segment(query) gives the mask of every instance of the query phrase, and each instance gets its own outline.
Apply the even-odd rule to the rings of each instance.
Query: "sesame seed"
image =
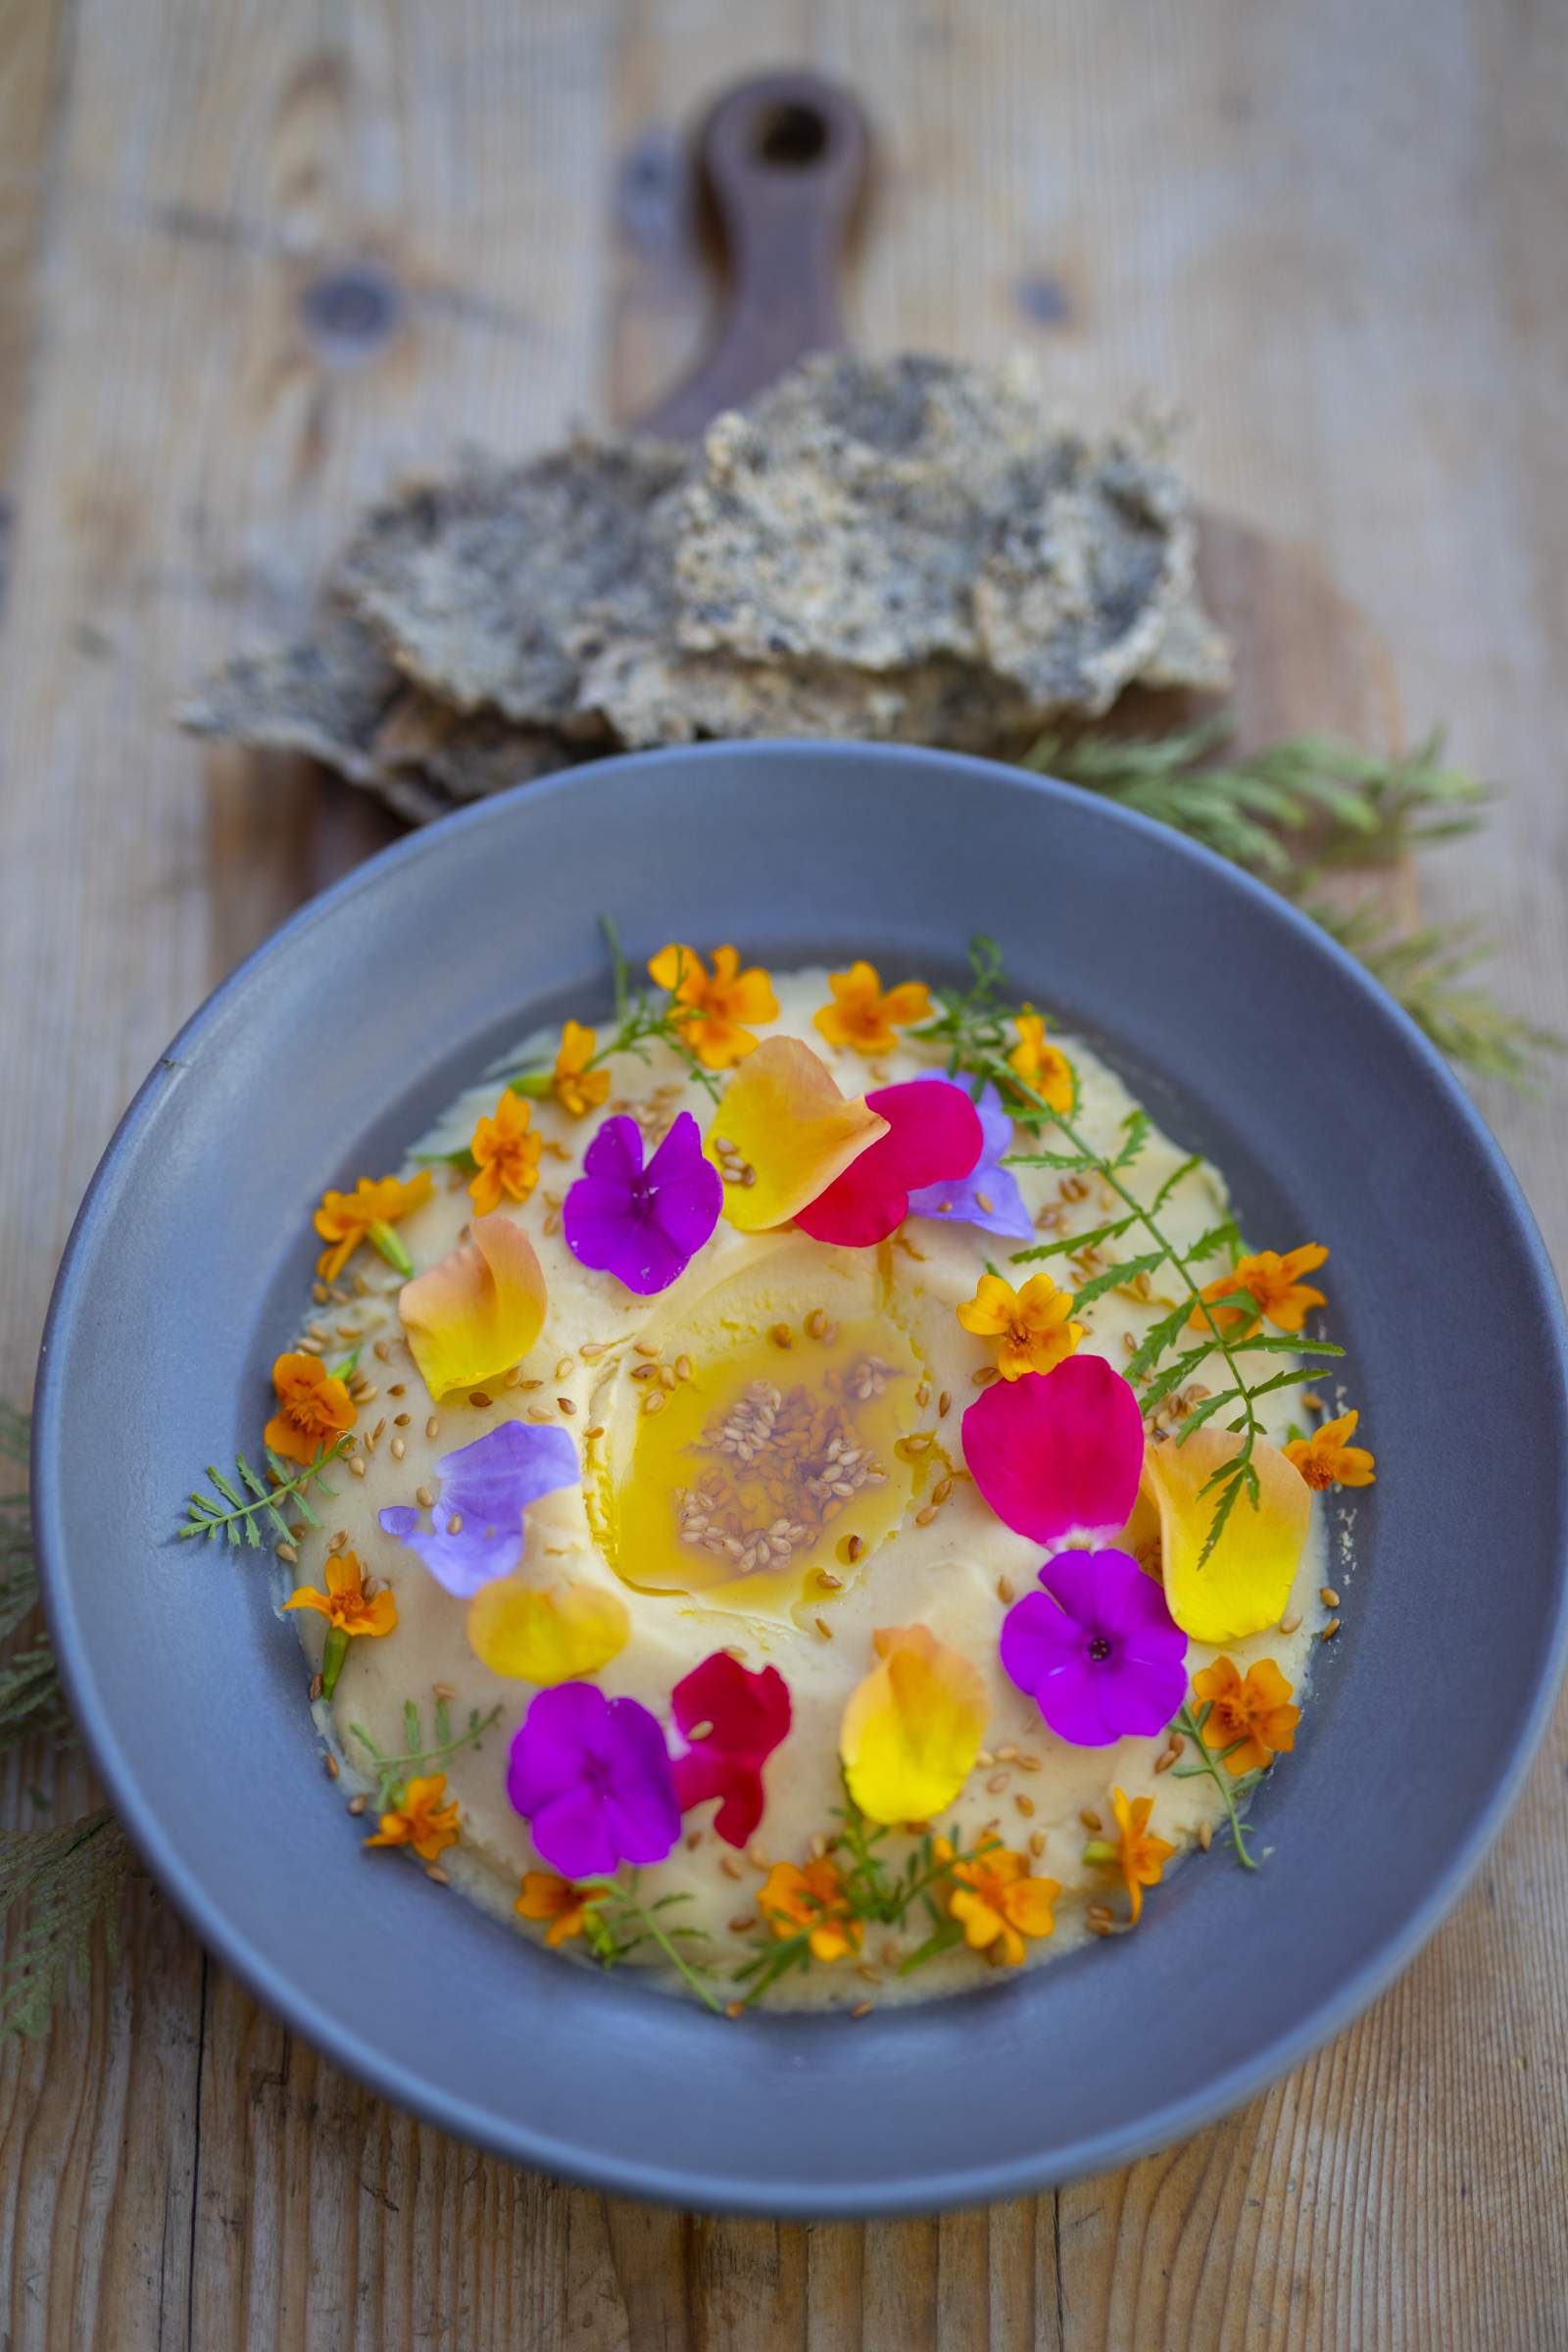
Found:
[[[309,1336],[318,1341],[324,1344],[331,1335],[327,1327],[318,1321],[311,1323],[308,1327]]]
[[[852,1563],[858,1561],[862,1555],[865,1548],[864,1540],[858,1534],[852,1534],[846,1539],[845,1549],[847,1559]]]
[[[994,1384],[1001,1376],[998,1367],[993,1365],[980,1367],[972,1376],[972,1385],[978,1388],[984,1388]]]
[[[1018,1757],[1019,1768],[1024,1771],[1032,1773],[1042,1769],[1042,1759],[1037,1755],[1029,1753],[1023,1753]]]
[[[793,1334],[788,1324],[781,1321],[769,1326],[768,1339],[781,1349],[788,1350],[793,1345]]]
[[[1319,1596],[1322,1603],[1331,1609],[1338,1606],[1341,1598],[1339,1592],[1330,1586],[1325,1585],[1321,1588]]]
[[[402,1429],[410,1425],[412,1417],[406,1410],[393,1416],[393,1424],[395,1428]]]
[[[601,1343],[584,1343],[579,1346],[578,1353],[584,1362],[593,1363],[600,1361],[607,1350]]]
[[[975,1762],[976,1768],[987,1769],[994,1765],[996,1759],[992,1751],[982,1747],[976,1752]]]
[[[291,1565],[297,1564],[299,1555],[296,1546],[290,1543],[279,1543],[276,1547],[276,1556]]]
[[[1036,1858],[1043,1856],[1046,1848],[1046,1838],[1044,1833],[1037,1830],[1031,1834],[1029,1840],[1029,1849],[1032,1856]]]
[[[1213,1833],[1212,1824],[1205,1819],[1199,1824],[1198,1837],[1200,1847],[1205,1851],[1209,1850],[1212,1842]]]
[[[914,1514],[915,1524],[922,1527],[930,1524],[938,1517],[938,1506],[933,1503],[923,1507]]]
[[[812,1310],[807,1317],[805,1327],[808,1334],[813,1340],[820,1341],[825,1333],[828,1319],[824,1309],[819,1307]]]
[[[851,2021],[858,2021],[871,2014],[874,2004],[868,2001],[864,2001],[856,2005],[850,2012]]]
[[[824,1833],[815,1833],[810,1840],[812,1859],[822,1859],[828,1851],[828,1840]]]
[[[367,1464],[364,1458],[359,1455],[349,1456],[348,1465],[351,1475],[362,1480],[367,1476]]]
[[[1108,1924],[1114,1916],[1106,1903],[1095,1902],[1086,1906],[1086,1915],[1093,1922],[1099,1921]]]
[[[585,1431],[585,1442],[590,1443],[596,1441],[605,1435],[605,1425],[597,1422]]]
[[[392,1352],[391,1345],[386,1339],[379,1339],[372,1343],[372,1351],[378,1360],[385,1363],[390,1361]]]
[[[520,1367],[514,1365],[505,1373],[503,1384],[507,1390],[512,1391],[516,1389],[520,1380]]]
[[[340,1777],[340,1768],[337,1758],[328,1750],[324,1757],[325,1769],[329,1778],[335,1781]]]
[[[939,1417],[945,1417],[951,1409],[952,1401],[952,1396],[951,1391],[945,1390],[940,1393],[938,1399],[938,1411]]]
[[[1004,1576],[999,1576],[996,1586],[997,1596],[1006,1605],[1014,1599],[1014,1589],[1009,1579]]]
[[[755,1842],[748,1850],[747,1859],[754,1869],[766,1872],[770,1866],[760,1844]]]
[[[1169,1751],[1173,1759],[1178,1758],[1184,1753],[1187,1743],[1185,1735],[1176,1731],[1172,1731],[1169,1740]]]
[[[689,1354],[682,1353],[677,1359],[674,1369],[677,1381],[688,1382],[693,1378],[693,1367]]]
[[[300,1351],[318,1356],[323,1352],[325,1342],[305,1334],[299,1340],[297,1345]]]
[[[308,1689],[308,1697],[313,1704],[322,1696],[324,1686],[323,1674],[318,1671],[311,1677]]]
[[[425,1435],[428,1440],[436,1440],[439,1435],[439,1423],[437,1417],[433,1415],[427,1419],[425,1426]]]
[[[673,1392],[677,1384],[675,1368],[665,1365],[661,1365],[658,1370],[659,1383],[667,1392]]]
[[[456,1537],[462,1533],[464,1524],[462,1513],[453,1513],[449,1518],[447,1531],[450,1536]]]
[[[561,1395],[556,1398],[557,1405],[564,1415],[569,1417],[575,1415],[577,1408],[573,1400],[565,1395]]]
[[[520,1393],[532,1393],[537,1391],[544,1385],[540,1379],[519,1379],[516,1385]]]
[[[1167,1748],[1155,1760],[1153,1770],[1156,1776],[1162,1774],[1170,1768],[1176,1760],[1176,1751]]]
[[[989,1793],[1000,1793],[1005,1790],[1009,1784],[1009,1775],[1005,1772],[1000,1772],[993,1775],[987,1783],[987,1788]]]
[[[347,1810],[350,1815],[357,1818],[365,1812],[368,1802],[366,1795],[362,1792],[348,1800]]]
[[[406,1392],[405,1384],[400,1382],[388,1385],[387,1393],[389,1396],[402,1398]]]
[[[1099,1834],[1102,1827],[1102,1820],[1099,1813],[1091,1809],[1085,1808],[1080,1811],[1079,1819],[1084,1828],[1093,1834]]]
[[[390,1451],[393,1458],[399,1460],[404,1459],[406,1452],[406,1442],[400,1437],[393,1437],[390,1446]]]
[[[666,1401],[664,1391],[656,1388],[648,1393],[643,1398],[642,1409],[645,1414],[652,1414],[662,1410]]]
[[[451,1701],[457,1694],[454,1686],[444,1682],[436,1682],[431,1685],[432,1695],[436,1698]]]
[[[574,1359],[569,1355],[564,1355],[556,1363],[554,1376],[559,1382],[569,1378],[575,1369]]]
[[[738,2000],[733,2000],[726,2005],[724,2012],[726,2019],[734,2021],[744,2014],[744,2004]]]
[[[416,1499],[419,1506],[427,1509],[432,1507],[434,1499],[433,1493],[427,1485],[419,1485],[416,1491]]]
[[[842,1591],[842,1580],[825,1569],[817,1571],[816,1582],[820,1588],[827,1591]]]
[[[1029,1817],[1034,1814],[1035,1806],[1033,1798],[1026,1794],[1021,1792],[1014,1795],[1014,1802],[1016,1810],[1025,1817]]]
[[[1336,1616],[1331,1618],[1322,1630],[1321,1638],[1325,1642],[1333,1639],[1341,1629],[1341,1619]]]
[[[328,1298],[328,1293],[325,1285],[318,1280],[312,1284],[312,1298],[316,1303],[324,1304]]]
[[[633,1343],[635,1352],[640,1356],[651,1359],[659,1357],[660,1348],[657,1343],[646,1340],[638,1340]]]
[[[758,1923],[756,1912],[743,1911],[730,1919],[727,1923],[729,1932],[736,1935],[742,1935]]]
[[[424,1876],[433,1883],[444,1886],[451,1884],[449,1875],[438,1863],[432,1862],[425,1865]]]
[[[1298,1630],[1302,1621],[1300,1611],[1292,1609],[1280,1622],[1280,1631],[1284,1634],[1290,1634]]]
[[[731,1856],[725,1855],[720,1858],[720,1868],[726,1876],[734,1880],[739,1880],[743,1875],[740,1863]]]
[[[814,1620],[815,1629],[820,1637],[825,1640],[833,1639],[831,1628],[819,1614]]]

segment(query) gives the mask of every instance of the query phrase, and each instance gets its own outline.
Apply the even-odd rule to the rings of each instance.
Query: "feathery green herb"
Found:
[[[276,1483],[270,1483],[255,1470],[243,1454],[236,1455],[236,1473],[242,1493],[212,1464],[207,1471],[220,1500],[197,1491],[191,1494],[189,1514],[177,1531],[179,1538],[224,1538],[232,1547],[243,1542],[253,1549],[262,1546],[262,1526],[269,1524],[277,1535],[288,1538],[290,1528],[281,1506],[288,1503],[313,1528],[322,1525],[311,1504],[308,1491],[313,1485],[329,1498],[336,1493],[320,1473],[354,1448],[353,1433],[345,1433],[304,1467],[289,1464],[270,1447],[264,1449]]]
[[[693,1899],[688,1892],[671,1892],[645,1905],[638,1894],[640,1873],[633,1869],[626,1883],[604,1878],[581,1883],[577,1891],[588,1899],[584,1922],[584,1938],[597,1963],[608,1970],[628,1958],[637,1950],[651,1941],[709,2009],[718,2013],[725,2005],[709,1968],[681,1946],[692,1943],[707,1944],[712,1940],[700,1929],[671,1924],[662,1916]]]
[[[499,1702],[484,1716],[470,1708],[466,1727],[454,1733],[447,1699],[438,1697],[433,1707],[433,1740],[425,1745],[420,1709],[413,1699],[404,1701],[405,1753],[385,1755],[361,1724],[350,1725],[350,1734],[369,1755],[376,1777],[375,1807],[385,1812],[403,1801],[409,1780],[434,1767],[443,1766],[466,1747],[481,1748],[483,1737],[494,1727],[504,1710]]]
[[[1302,909],[1349,951],[1383,984],[1446,1058],[1479,1076],[1499,1079],[1526,1094],[1538,1092],[1544,1080],[1544,1062],[1568,1051],[1568,1040],[1556,1032],[1503,1008],[1486,991],[1470,984],[1466,976],[1495,952],[1495,944],[1481,937],[1473,924],[1428,925],[1403,936],[1367,907],[1345,912],[1317,901],[1305,901]]]
[[[1216,1751],[1204,1746],[1201,1734],[1213,1704],[1206,1701],[1196,1713],[1188,1701],[1176,1717],[1176,1729],[1186,1736],[1189,1750],[1198,1760],[1191,1763],[1178,1763],[1173,1769],[1176,1778],[1208,1777],[1214,1782],[1224,1799],[1231,1836],[1238,1861],[1249,1870],[1259,1867],[1249,1843],[1249,1833],[1239,1811],[1238,1800],[1245,1800],[1266,1775],[1258,1769],[1233,1778],[1225,1767],[1225,1758],[1246,1742],[1238,1741],[1230,1747]]]
[[[599,919],[612,966],[615,1028],[584,1066],[585,1072],[600,1068],[615,1054],[629,1053],[648,1062],[650,1045],[660,1042],[672,1050],[684,1064],[690,1076],[716,1103],[722,1093],[722,1078],[702,1064],[685,1032],[694,1010],[678,1003],[675,991],[655,993],[649,989],[633,985],[615,922],[605,913]],[[531,1065],[505,1075],[503,1081],[520,1095],[541,1097],[551,1092],[551,1071]],[[685,975],[677,965],[677,987]]]

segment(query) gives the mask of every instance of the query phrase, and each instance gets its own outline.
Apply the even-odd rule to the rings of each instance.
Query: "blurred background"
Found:
[[[875,176],[841,288],[850,335],[865,350],[1039,356],[1064,407],[1101,425],[1147,394],[1177,406],[1238,662],[1239,708],[1274,734],[1332,727],[1382,753],[1445,724],[1451,757],[1501,789],[1483,828],[1428,863],[1385,875],[1377,902],[1401,922],[1475,920],[1501,943],[1486,985],[1535,1023],[1568,1026],[1564,896],[1568,527],[1568,12],[1546,0],[4,0],[0,7],[0,462],[6,590],[0,620],[0,1395],[24,1405],[53,1270],[83,1186],[127,1096],[197,1001],[304,896],[398,829],[389,815],[299,760],[199,744],[171,721],[195,677],[242,644],[298,631],[354,514],[404,470],[437,464],[465,439],[510,453],[643,412],[702,351],[717,299],[688,163],[692,128],[729,80],[770,65],[808,64],[857,92],[876,133]],[[508,2171],[381,2107],[265,2019],[143,1887],[132,1896],[122,1962],[0,2066],[0,2335],[9,2343],[928,2346],[1126,2343],[1568,2343],[1551,2281],[1568,2274],[1565,2163],[1563,1726],[1502,1845],[1450,1926],[1367,2020],[1242,2117],[1131,2173],[986,2216],[822,2231],[657,2216]],[[1487,1082],[1480,1094],[1561,1261],[1568,1246],[1562,1089],[1532,1101]],[[13,1767],[8,1821],[83,1809],[82,1766]],[[1335,1047],[1304,1004],[1285,1068],[1330,1083]]]

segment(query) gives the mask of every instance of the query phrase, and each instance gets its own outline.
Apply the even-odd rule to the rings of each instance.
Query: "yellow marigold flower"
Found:
[[[1074,1072],[1064,1053],[1046,1040],[1046,1019],[1025,1004],[1014,1018],[1018,1042],[1007,1057],[1009,1065],[1027,1086],[1056,1111],[1065,1115],[1073,1108],[1076,1091]]]
[[[830,1963],[861,1947],[862,1924],[854,1917],[839,1870],[829,1857],[811,1859],[804,1868],[788,1863],[774,1864],[756,1900],[779,1940],[786,1940],[808,1927],[810,1954],[819,1962]]]
[[[1335,1483],[1345,1487],[1363,1487],[1375,1482],[1375,1456],[1369,1449],[1348,1444],[1358,1424],[1358,1411],[1353,1409],[1322,1425],[1307,1439],[1293,1440],[1283,1450],[1309,1487],[1320,1492]]]
[[[362,1566],[355,1552],[330,1555],[325,1564],[325,1593],[305,1585],[297,1589],[283,1605],[285,1609],[303,1608],[317,1611],[327,1619],[329,1627],[350,1637],[381,1637],[395,1629],[398,1621],[395,1599],[390,1590],[384,1587],[368,1597],[364,1591]]]
[[[907,982],[884,992],[877,968],[866,960],[857,960],[847,972],[828,974],[834,1002],[813,1013],[813,1026],[832,1045],[851,1048],[867,1057],[886,1053],[897,1047],[896,1029],[930,1017],[930,993],[924,983]]]
[[[1001,1275],[981,1274],[974,1298],[956,1307],[957,1318],[964,1329],[977,1336],[998,1338],[997,1364],[1004,1378],[1011,1382],[1030,1372],[1047,1373],[1078,1348],[1085,1327],[1070,1319],[1073,1294],[1059,1291],[1048,1273],[1035,1274],[1017,1293]]]
[[[681,1008],[682,1033],[704,1067],[714,1070],[729,1068],[753,1052],[759,1042],[743,1024],[776,1019],[779,1010],[768,972],[759,967],[739,968],[739,956],[734,946],[723,946],[714,951],[711,975],[692,947],[671,942],[650,960],[648,968],[655,984],[669,991],[675,1007]]]
[[[320,1448],[356,1425],[358,1411],[343,1381],[331,1374],[318,1356],[303,1352],[286,1352],[275,1359],[272,1375],[279,1409],[265,1427],[265,1443],[273,1452],[300,1463],[311,1463]]]
[[[514,1906],[516,1913],[531,1921],[551,1921],[545,1939],[549,1947],[557,1948],[564,1941],[582,1936],[591,1902],[587,1891],[556,1874],[529,1870],[522,1878],[521,1890]]]
[[[1271,1658],[1256,1662],[1243,1677],[1233,1659],[1224,1655],[1193,1678],[1193,1691],[1200,1703],[1210,1702],[1200,1733],[1204,1747],[1214,1751],[1235,1749],[1224,1758],[1227,1770],[1234,1778],[1268,1767],[1274,1754],[1292,1750],[1300,1710],[1290,1703],[1293,1688]]]
[[[391,1177],[378,1180],[361,1178],[353,1195],[327,1190],[314,1218],[316,1232],[330,1245],[318,1260],[318,1275],[324,1282],[333,1282],[362,1243],[368,1238],[400,1272],[411,1272],[409,1257],[390,1230],[402,1218],[424,1204],[431,1197],[432,1179],[429,1170],[422,1170],[407,1182]]]
[[[609,1070],[588,1068],[597,1049],[597,1031],[569,1019],[564,1023],[552,1079],[552,1088],[557,1101],[571,1117],[583,1117],[606,1102],[612,1085]]]
[[[502,1093],[493,1115],[479,1117],[469,1147],[477,1171],[467,1188],[480,1216],[492,1214],[505,1195],[519,1202],[526,1200],[536,1186],[543,1140],[531,1130],[531,1109],[525,1101],[509,1088]]]
[[[1240,1258],[1229,1272],[1204,1287],[1200,1295],[1205,1301],[1221,1299],[1241,1292],[1249,1293],[1256,1303],[1257,1314],[1250,1317],[1245,1307],[1229,1306],[1217,1309],[1216,1318],[1222,1328],[1238,1324],[1253,1328],[1260,1316],[1287,1333],[1300,1333],[1306,1312],[1327,1302],[1322,1293],[1298,1279],[1324,1263],[1329,1253],[1326,1248],[1315,1244],[1302,1246],[1283,1256],[1270,1250]],[[1207,1329],[1208,1317],[1196,1306],[1190,1321],[1193,1328]]]
[[[1031,1877],[1026,1856],[997,1845],[966,1862],[955,1862],[952,1842],[940,1836],[933,1840],[933,1857],[941,1864],[950,1865],[948,1905],[951,1915],[963,1924],[965,1943],[974,1950],[990,1950],[993,1959],[1010,1966],[1020,1965],[1026,1956],[1025,1938],[1041,1939],[1054,1934],[1054,1903],[1061,1888],[1057,1881]]]
[[[411,1845],[421,1861],[432,1862],[448,1847],[458,1842],[460,1807],[456,1800],[441,1804],[446,1785],[445,1774],[411,1779],[399,1805],[380,1816],[379,1830],[365,1840],[368,1846]]]
[[[1159,1884],[1165,1862],[1176,1850],[1173,1844],[1147,1832],[1154,1801],[1152,1796],[1142,1796],[1130,1803],[1120,1788],[1113,1789],[1112,1799],[1119,1835],[1111,1855],[1121,1872],[1129,1894],[1130,1924],[1136,1926],[1141,1916],[1144,1888]]]

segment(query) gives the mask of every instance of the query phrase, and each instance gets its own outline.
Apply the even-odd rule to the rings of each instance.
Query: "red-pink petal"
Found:
[[[1137,1398],[1128,1382],[1101,1357],[1078,1352],[1048,1372],[989,1386],[963,1413],[963,1455],[980,1494],[1004,1524],[1049,1549],[1068,1541],[1106,1537],[1125,1526],[1137,1499],[1145,1449],[1143,1419]]]
[[[974,1103],[961,1085],[915,1080],[882,1088],[865,1096],[866,1106],[888,1122],[888,1133],[867,1148],[816,1200],[796,1213],[796,1223],[811,1237],[840,1247],[870,1247],[890,1236],[907,1214],[909,1194],[929,1184],[962,1179],[975,1167],[984,1147],[983,1129]]]

